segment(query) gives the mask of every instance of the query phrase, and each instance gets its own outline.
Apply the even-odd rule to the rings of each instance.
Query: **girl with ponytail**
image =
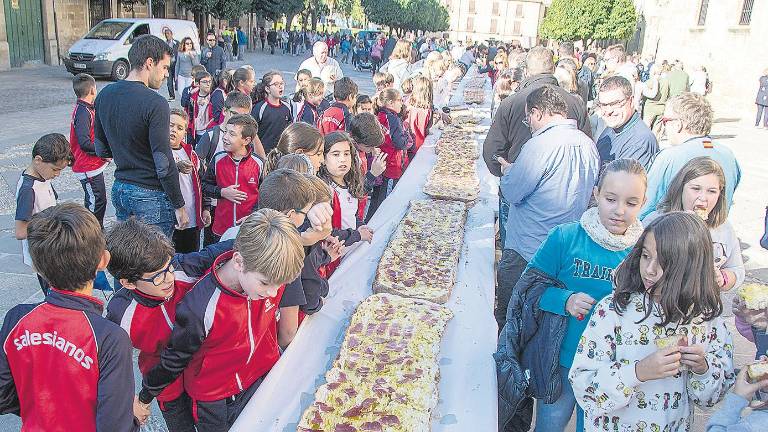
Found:
[[[285,82],[279,71],[268,71],[255,87],[253,95],[254,105],[251,114],[259,125],[259,137],[267,154],[276,147],[282,133],[293,121],[293,116],[291,108],[288,103],[282,100],[285,88]]]

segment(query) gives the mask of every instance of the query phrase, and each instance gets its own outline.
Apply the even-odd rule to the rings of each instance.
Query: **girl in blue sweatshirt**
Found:
[[[568,223],[555,227],[533,257],[528,267],[534,267],[563,283],[567,289],[550,287],[541,295],[540,306],[542,310],[568,317],[566,333],[560,351],[562,391],[558,400],[549,405],[537,400],[536,431],[560,432],[564,431],[572,415],[576,402],[572,388],[567,378],[580,338],[588,322],[593,305],[612,291],[612,272],[632,249],[644,229],[637,218],[645,201],[647,178],[643,166],[634,159],[619,159],[607,164],[593,193],[598,206],[589,209],[583,214],[579,222]],[[580,409],[577,416],[577,430],[583,430],[582,420],[583,416]]]

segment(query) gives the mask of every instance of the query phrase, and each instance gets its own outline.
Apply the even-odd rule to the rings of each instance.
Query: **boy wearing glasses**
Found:
[[[205,132],[214,126],[221,123],[220,116],[214,117],[211,97],[213,86],[213,78],[208,72],[201,72],[196,78],[198,85],[196,91],[192,91],[189,104],[191,109],[189,129],[192,131],[196,143]]]
[[[175,254],[172,242],[156,228],[132,217],[124,222],[116,223],[107,235],[106,248],[112,254],[108,269],[121,283],[123,288],[117,292],[107,305],[107,319],[121,326],[129,336],[133,347],[139,350],[138,365],[141,373],[145,374],[159,362],[159,355],[168,343],[174,324],[177,304],[191,290],[198,278],[204,275],[218,256],[232,248],[232,241],[218,243],[202,251],[189,254]],[[178,378],[156,397],[169,430],[176,432],[195,432],[189,398],[184,391],[182,380]],[[143,422],[149,413],[147,409],[139,418]]]
[[[147,409],[152,400],[183,374],[184,389],[192,400],[192,410],[198,432],[224,431],[229,429],[280,356],[277,344],[277,312],[284,290],[284,284],[293,280],[300,274],[304,258],[300,235],[288,217],[274,210],[262,209],[251,215],[243,222],[234,244],[234,248],[216,258],[209,274],[200,280],[176,309],[176,320],[168,345],[160,354],[160,362],[144,375],[143,385],[138,397],[139,408]]]

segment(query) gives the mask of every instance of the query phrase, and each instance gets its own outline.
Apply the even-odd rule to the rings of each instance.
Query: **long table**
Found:
[[[330,291],[322,310],[306,319],[291,344],[265,379],[230,431],[295,432],[302,413],[313,402],[315,389],[324,382],[324,375],[337,355],[352,313],[361,301],[372,294],[371,287],[378,263],[390,237],[407,210],[410,200],[428,198],[421,190],[436,159],[434,148],[441,131],[435,130],[427,139],[393,191],[387,198],[369,223],[375,232],[372,244],[361,243],[348,253],[329,281]],[[498,204],[498,179],[490,173],[481,157],[475,165],[482,185],[479,198],[469,210],[456,284],[447,305],[455,315],[448,325],[441,344],[439,402],[432,416],[432,432],[491,432],[497,429],[497,390],[495,365],[492,355],[496,351],[497,327],[493,313],[494,302],[495,214]],[[486,103],[480,108],[484,114],[482,125],[490,125],[490,88],[486,82]],[[461,105],[466,77],[460,84],[452,99],[452,105]],[[471,70],[467,78],[475,73]]]

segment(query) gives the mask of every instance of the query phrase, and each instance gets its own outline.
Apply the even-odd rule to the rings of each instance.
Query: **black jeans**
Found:
[[[495,316],[498,324],[498,330],[500,331],[506,322],[506,318],[507,310],[514,287],[528,264],[528,262],[518,253],[511,249],[504,249],[500,260],[498,264],[497,275],[496,298]]]
[[[382,185],[374,186],[370,196],[369,204],[365,218],[365,223],[368,223],[373,215],[388,195],[388,191],[390,184],[393,190],[399,179],[390,179],[384,178]]]
[[[107,206],[107,196],[105,182],[103,172],[95,176],[84,179],[81,179],[80,182],[84,192],[84,206],[94,214],[102,227],[103,227],[103,221]]]
[[[196,227],[194,228],[189,228],[182,230],[175,229],[173,235],[173,241],[176,253],[188,253],[200,251],[200,229]],[[194,215],[189,216],[194,218]]]
[[[197,401],[197,432],[225,432],[229,430],[247,404],[250,399],[263,381],[262,376],[247,389],[237,395],[221,400],[210,402]]]
[[[768,106],[758,104],[757,107],[757,114],[755,124],[755,126],[759,126],[760,120],[762,116],[763,119],[763,125],[764,127],[768,127]]]
[[[174,89],[175,85],[175,62],[172,62],[169,67],[169,74],[167,80],[167,87],[168,93],[170,98],[175,98],[175,93]]]
[[[215,213],[216,207],[211,207],[210,210],[211,217],[211,221],[210,225],[203,230],[203,247],[206,247],[212,244],[217,242],[216,238],[217,236],[213,233],[212,229],[215,219]]]
[[[162,415],[166,423],[168,430],[174,432],[195,432],[194,420],[192,415],[191,400],[187,394],[183,393],[180,397],[172,401],[159,403]]]

